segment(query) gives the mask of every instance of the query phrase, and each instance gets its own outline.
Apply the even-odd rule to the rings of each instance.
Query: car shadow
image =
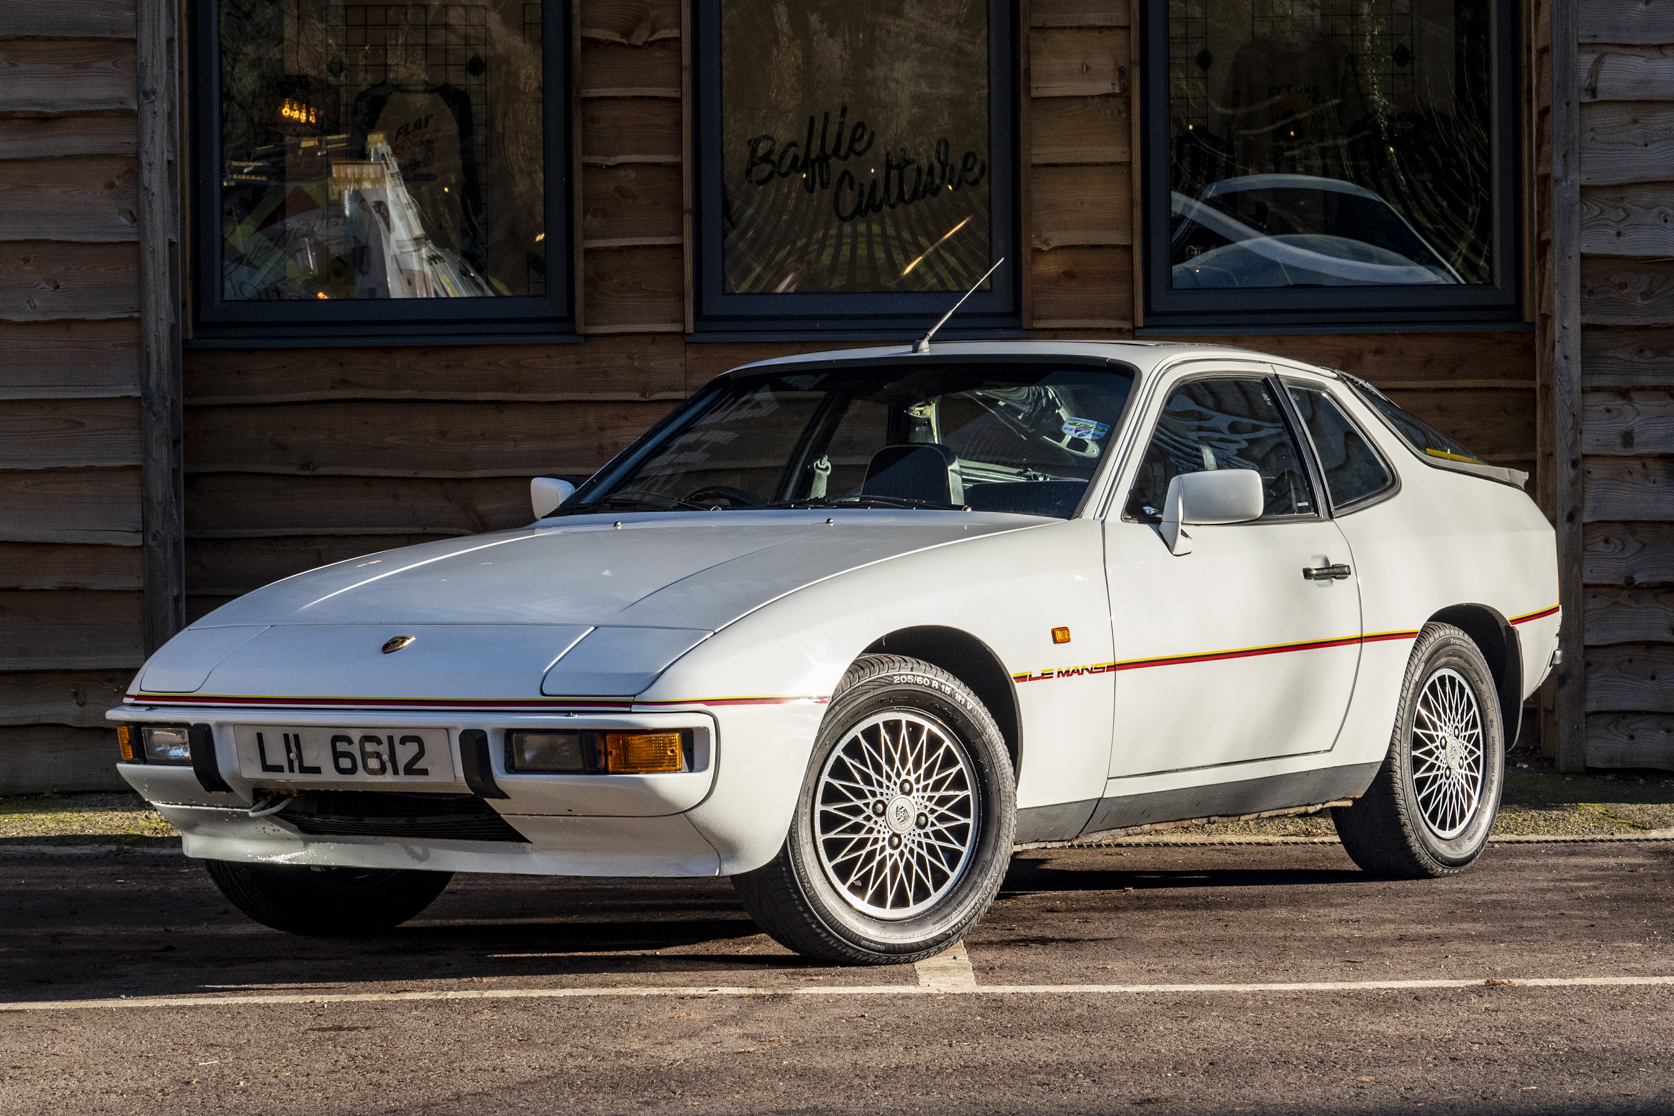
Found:
[[[1223,888],[1267,888],[1283,886],[1317,886],[1375,882],[1377,878],[1357,869],[1253,869],[1249,868],[1166,870],[1083,869],[1058,865],[1050,860],[1014,859],[1001,890],[1002,899],[1029,894]]]

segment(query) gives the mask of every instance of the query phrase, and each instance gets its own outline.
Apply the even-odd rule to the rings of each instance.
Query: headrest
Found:
[[[959,505],[964,503],[964,488],[956,454],[944,445],[927,443],[889,445],[875,453],[869,463],[861,491],[862,495],[874,495],[934,503]]]

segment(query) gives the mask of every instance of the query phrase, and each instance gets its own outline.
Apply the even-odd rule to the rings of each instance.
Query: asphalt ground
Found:
[[[200,868],[169,850],[35,856],[16,848],[0,858],[0,1113],[437,1113],[690,1111],[754,1113],[1271,1112],[1674,1112],[1674,954],[1669,949],[1674,840],[1495,844],[1468,873],[1442,881],[1388,883],[1364,877],[1336,844],[1122,846],[1019,853],[998,903],[951,956],[921,965],[855,970],[807,964],[756,932],[726,882],[459,877],[424,917],[375,940],[289,938],[251,923],[222,900]]]

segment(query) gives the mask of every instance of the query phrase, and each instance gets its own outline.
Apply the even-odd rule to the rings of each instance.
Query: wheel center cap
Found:
[[[915,808],[911,799],[903,795],[893,799],[886,808],[885,819],[890,829],[895,833],[903,834],[914,828]]]

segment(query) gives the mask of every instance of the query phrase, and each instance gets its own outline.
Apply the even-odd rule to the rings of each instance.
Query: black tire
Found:
[[[818,734],[789,835],[775,860],[732,880],[754,920],[777,941],[804,956],[847,965],[907,963],[931,957],[957,942],[991,905],[1009,864],[1016,822],[1014,772],[1004,740],[990,713],[965,684],[944,670],[913,658],[866,654],[843,677]],[[847,760],[870,738],[887,750],[890,732],[918,733],[936,755],[934,774],[916,788],[893,787],[869,806],[883,808],[874,815],[862,811],[860,799],[843,800],[841,776],[859,771]],[[920,856],[937,856],[929,875],[889,877],[861,889],[837,879],[850,848],[860,841],[889,863]],[[857,810],[865,836],[846,836],[842,810]],[[952,844],[962,849],[957,867],[945,863]],[[931,839],[943,835],[951,844],[944,847]],[[883,736],[862,737],[875,729]]]
[[[412,870],[387,870],[259,864],[205,860],[206,870],[227,899],[255,921],[284,932],[313,936],[348,937],[373,934],[393,928],[423,912],[447,886],[452,873]]]
[[[1499,809],[1504,777],[1504,729],[1495,683],[1479,647],[1459,628],[1445,624],[1429,624],[1420,632],[1404,677],[1394,733],[1386,760],[1368,791],[1352,806],[1333,808],[1333,817],[1345,850],[1362,869],[1380,877],[1403,879],[1434,878],[1457,874],[1472,863],[1485,847]],[[1433,718],[1419,707],[1432,711],[1450,700],[1465,711],[1459,723],[1468,729],[1472,711],[1476,719],[1479,755],[1469,756],[1471,732],[1453,733],[1454,744],[1442,745],[1438,756]],[[1460,792],[1450,799],[1446,793],[1451,786]],[[1470,792],[1473,779],[1477,781],[1473,804]]]

